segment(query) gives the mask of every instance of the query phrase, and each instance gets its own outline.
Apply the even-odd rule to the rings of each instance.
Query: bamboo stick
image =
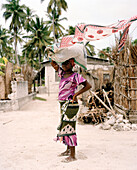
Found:
[[[109,99],[105,90],[103,88],[103,91],[108,102],[111,109],[111,110],[115,111],[114,110],[111,104]]]
[[[96,93],[90,90],[91,93],[103,104],[106,108],[107,109],[112,113],[115,118],[116,118],[116,116],[114,110],[112,110],[99,98],[96,94]]]

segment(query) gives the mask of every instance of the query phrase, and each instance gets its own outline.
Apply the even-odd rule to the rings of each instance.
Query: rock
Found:
[[[131,129],[132,127],[133,126],[129,123],[125,123],[127,124],[125,125]]]
[[[135,130],[133,131],[137,130],[137,124],[132,124],[131,126],[132,130]]]
[[[124,127],[125,124],[122,122],[118,124],[122,127]]]
[[[104,130],[110,130],[111,128],[111,126],[106,122],[103,124],[102,125],[100,128]]]
[[[97,124],[95,127],[99,129],[102,129],[102,124]]]
[[[112,117],[107,121],[109,125],[113,126],[115,124],[116,120],[114,117]]]
[[[123,115],[117,115],[117,116],[116,120],[117,118],[116,122],[118,123],[122,123],[123,121]]]
[[[3,113],[5,112],[2,110],[0,110],[0,114]]]
[[[80,113],[87,113],[89,109],[88,107],[82,107]]]
[[[125,124],[130,122],[128,121],[130,120],[125,119],[123,119],[123,121]]]
[[[117,131],[122,131],[123,129],[123,124],[121,122],[120,124],[116,123],[115,125],[114,123],[113,129]]]
[[[123,126],[123,130],[125,131],[129,131],[130,129],[130,128],[127,124]]]

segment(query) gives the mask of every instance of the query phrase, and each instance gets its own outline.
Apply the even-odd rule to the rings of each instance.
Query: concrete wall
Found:
[[[5,99],[5,88],[4,77],[0,76],[0,99]]]
[[[28,95],[28,82],[26,81],[12,81],[11,83],[12,89],[12,93],[8,95],[9,99],[12,99],[10,100],[0,100],[0,111],[7,111],[18,110],[24,105],[34,98],[36,94],[37,93],[33,93]]]
[[[9,99],[16,99],[24,97],[28,95],[28,81],[12,81],[11,84],[12,89],[12,93],[8,95]]]
[[[13,100],[1,100],[0,103],[0,111],[5,111],[3,112],[8,111],[19,110],[19,109],[30,101],[36,96],[36,93],[31,93],[33,94],[30,94],[24,97]]]

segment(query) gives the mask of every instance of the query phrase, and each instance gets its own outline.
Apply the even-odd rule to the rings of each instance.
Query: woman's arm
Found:
[[[77,101],[77,96],[85,92],[91,88],[92,87],[87,80],[85,82],[81,83],[84,87],[80,90],[74,94],[72,103],[75,101]]]
[[[58,71],[59,67],[59,66],[55,61],[51,60],[51,64],[53,68],[57,71]]]

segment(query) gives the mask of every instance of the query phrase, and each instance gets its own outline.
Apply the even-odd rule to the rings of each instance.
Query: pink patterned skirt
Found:
[[[77,140],[76,129],[76,125],[77,113],[79,109],[79,106],[77,102],[72,103],[71,101],[62,101],[64,102],[60,102],[61,110],[61,119],[60,124],[57,129],[59,130],[58,135],[57,133],[57,138],[54,140],[56,141],[60,140],[59,141],[63,142],[63,144],[70,146],[77,146]]]
[[[64,136],[55,138],[54,141],[58,141],[63,142],[63,144],[70,146],[77,146],[77,135],[73,135],[69,136]]]

